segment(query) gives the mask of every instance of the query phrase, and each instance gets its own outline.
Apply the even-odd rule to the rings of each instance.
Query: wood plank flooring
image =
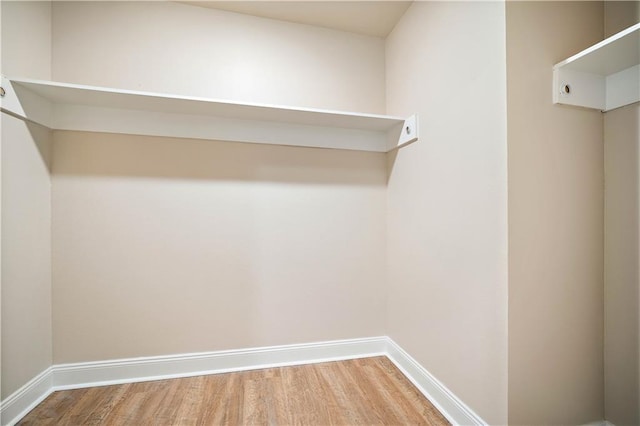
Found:
[[[235,425],[383,425],[415,424],[434,425],[449,425],[446,419],[435,409],[385,356],[362,359],[193,377],[55,392],[22,419],[18,425]]]

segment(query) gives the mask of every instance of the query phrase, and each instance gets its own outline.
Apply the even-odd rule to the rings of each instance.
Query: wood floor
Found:
[[[291,425],[378,425],[382,424],[397,425],[403,424],[448,425],[447,421],[418,391],[385,356],[363,359],[205,376],[90,388],[55,392],[22,419],[19,425],[232,425],[259,425],[268,424]]]

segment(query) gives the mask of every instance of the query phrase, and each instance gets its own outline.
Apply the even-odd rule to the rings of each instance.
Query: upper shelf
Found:
[[[579,106],[607,111],[636,102],[640,101],[640,22],[608,38],[557,64],[553,68],[553,101],[556,103]]]
[[[0,102],[3,111],[56,130],[73,130],[189,138],[369,151],[386,152],[417,140],[417,124],[415,116],[404,118],[380,115],[233,102],[211,99],[97,87],[26,79],[9,79],[2,76],[2,87],[6,93]]]

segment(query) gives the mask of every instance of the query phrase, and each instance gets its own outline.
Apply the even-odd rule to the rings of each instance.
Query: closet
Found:
[[[291,20],[282,2],[243,2],[238,7],[271,9],[269,16],[224,10],[230,2],[126,1],[0,1],[2,142],[1,305],[2,332],[1,425],[11,424],[55,389],[385,354],[455,424],[572,424],[637,422],[638,366],[638,44],[640,13],[637,2],[313,2],[313,8],[335,8],[327,15],[332,24],[351,24],[348,30]],[[354,26],[361,18],[395,17],[383,32],[373,33]]]

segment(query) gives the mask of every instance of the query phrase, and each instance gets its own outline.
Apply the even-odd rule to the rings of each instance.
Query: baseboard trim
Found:
[[[4,400],[0,402],[0,424],[12,426],[15,424],[30,411],[54,391],[53,386],[53,368],[50,367],[45,370],[36,376]]]
[[[386,355],[386,347],[387,337],[379,337],[299,344],[213,352],[137,358],[55,365],[42,372],[0,403],[0,426],[12,426],[54,391],[61,390],[157,380],[267,368],[297,365]]]
[[[398,345],[392,339],[387,338],[387,356],[420,391],[453,425],[486,425],[488,424],[443,384],[439,381]]]
[[[54,373],[54,389],[59,390],[147,381],[268,368],[377,356],[385,354],[386,337],[367,338],[258,348],[165,356],[125,359],[118,360],[57,365],[53,367]]]
[[[485,425],[484,421],[392,340],[384,336],[377,337],[247,349],[113,360],[104,361],[54,365],[41,373],[0,403],[0,426],[13,426],[32,409],[54,391],[99,386],[241,371],[379,356],[387,356],[402,372],[443,414],[452,424]]]

